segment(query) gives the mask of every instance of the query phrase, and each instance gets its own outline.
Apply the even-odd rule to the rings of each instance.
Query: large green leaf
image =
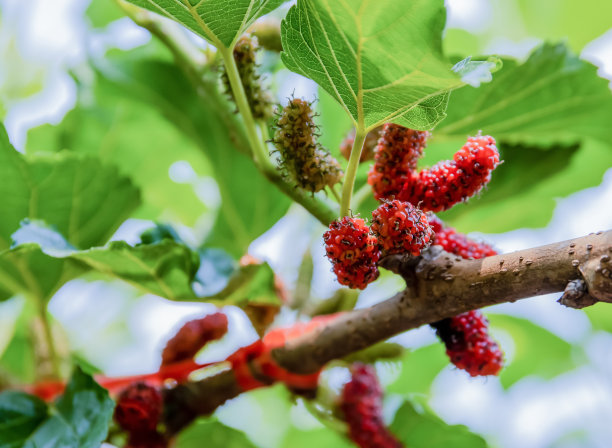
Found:
[[[284,440],[283,441],[282,448],[309,448],[316,447],[353,448],[356,446],[346,438],[340,435],[339,433],[328,428],[323,428],[305,431],[292,427],[288,432]]]
[[[289,69],[314,80],[340,103],[360,129],[370,129],[382,123],[392,121],[415,129],[430,129],[443,118],[450,90],[465,85],[458,73],[453,72],[442,54],[441,38],[445,20],[444,2],[440,0],[415,0],[408,3],[391,0],[374,1],[298,0],[298,4],[292,7],[282,25],[283,61]],[[482,74],[489,76],[488,69],[494,67],[493,63],[487,65],[463,64],[461,73],[467,77]]]
[[[393,423],[390,428],[393,433],[408,447],[447,448],[447,447],[460,448],[486,448],[487,444],[483,438],[469,431],[465,426],[459,425],[449,425],[431,413],[417,411],[414,405],[406,401],[397,412]]]
[[[225,425],[216,420],[210,419],[199,419],[194,423],[180,433],[176,440],[175,444],[176,448],[200,448],[205,443],[206,448],[255,448],[255,446],[246,436],[243,432],[236,430]]]
[[[139,203],[139,193],[127,178],[120,176],[115,168],[103,164],[91,157],[76,156],[64,153],[48,156],[24,156],[16,151],[10,144],[5,129],[0,124],[0,208],[2,215],[0,222],[0,250],[8,248],[11,241],[10,237],[24,218],[41,219],[58,229],[73,246],[80,247],[89,247],[104,243]]]
[[[210,173],[210,169],[196,144],[164,118],[160,112],[124,96],[113,84],[102,76],[97,76],[92,93],[82,84],[79,89],[80,97],[76,107],[65,116],[62,122],[56,125],[46,124],[29,131],[26,148],[28,153],[68,150],[74,153],[98,156],[103,161],[116,165],[121,173],[130,177],[142,193],[143,205],[134,213],[134,218],[172,220],[192,227],[207,209],[196,193],[198,179]],[[172,165],[178,162],[192,170],[194,177],[177,183],[170,176],[169,172]],[[172,113],[173,109],[168,108],[167,113]]]
[[[514,342],[514,353],[513,358],[503,369],[500,375],[501,384],[507,388],[522,378],[528,375],[533,375],[548,379],[552,378],[559,374],[567,371],[576,366],[576,361],[572,356],[572,345],[543,328],[525,319],[505,315],[487,314],[493,328],[498,327],[508,331]]]
[[[65,392],[53,405],[49,406],[36,397],[19,392],[11,391],[0,394],[0,445],[4,448],[72,447],[87,448],[98,448],[106,437],[114,405],[106,390],[99,386],[91,377],[76,369]]]
[[[156,108],[196,143],[203,151],[211,163],[221,196],[221,204],[217,220],[207,240],[207,246],[222,248],[237,258],[243,255],[252,241],[270,228],[288,209],[290,201],[258,171],[250,157],[240,125],[227,102],[218,91],[216,78],[205,80],[201,88],[195,90],[190,82],[174,64],[148,59],[137,59],[126,57],[114,57],[112,69],[108,68],[105,72],[124,96],[138,100]]]
[[[477,89],[466,88],[453,93],[447,112],[447,118],[436,128],[436,134],[444,137],[473,135],[480,130],[508,143],[547,146],[555,144],[573,144],[590,137],[609,143],[612,139],[612,129],[609,124],[612,113],[612,94],[606,80],[598,77],[596,67],[577,58],[562,44],[545,44],[535,50],[524,64],[518,64],[511,60],[505,60],[503,69],[494,77],[492,82]]]
[[[86,14],[93,27],[98,28],[105,27],[110,23],[124,16],[123,12],[119,6],[115,1],[107,0],[92,0],[87,9]]]
[[[239,36],[259,17],[272,11],[282,4],[286,0],[128,0],[129,2],[177,21],[218,47],[231,48]]]

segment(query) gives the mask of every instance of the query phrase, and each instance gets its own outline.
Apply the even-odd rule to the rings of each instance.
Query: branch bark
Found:
[[[387,300],[365,309],[356,310],[342,315],[332,322],[273,351],[273,356],[279,365],[292,372],[305,374],[317,371],[330,361],[346,356],[404,331],[475,309],[497,304],[545,294],[564,291],[569,282],[576,280],[585,281],[588,295],[599,301],[612,302],[612,230],[571,240],[477,260],[465,260],[443,251],[436,245],[419,257],[391,256],[383,259],[380,265],[400,275],[406,280],[406,289]],[[174,403],[178,400],[182,408],[180,422],[169,422],[170,429],[175,432],[196,416],[212,412],[217,405],[239,394],[240,390],[232,384],[232,372],[223,372],[219,375],[198,382],[180,386],[167,392],[167,398]],[[225,382],[223,390],[215,390],[210,386],[221,379]]]

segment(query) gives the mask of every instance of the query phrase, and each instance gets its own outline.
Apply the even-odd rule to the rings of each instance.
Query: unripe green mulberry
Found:
[[[282,164],[288,175],[295,180],[298,186],[313,193],[321,190],[328,186],[333,186],[341,180],[343,173],[337,160],[324,148],[317,141],[317,127],[314,122],[314,116],[310,103],[302,99],[293,98],[281,112],[276,124],[276,129],[273,141],[281,157]]]
[[[270,93],[261,86],[260,77],[257,73],[256,54],[259,47],[256,37],[248,35],[243,35],[237,42],[233,52],[234,57],[250,108],[255,119],[266,119],[272,116],[272,99]],[[235,99],[232,91],[227,73],[223,72],[222,79],[227,92],[233,100]]]

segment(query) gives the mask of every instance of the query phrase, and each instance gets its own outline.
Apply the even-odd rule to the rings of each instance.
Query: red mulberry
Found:
[[[372,219],[371,230],[377,238],[379,245],[384,253],[390,254],[395,253],[410,253],[416,256],[429,245],[433,237],[433,232],[428,223],[427,215],[410,203],[394,200],[385,202],[372,212]]]
[[[375,370],[372,366],[356,363],[351,368],[352,379],[343,387],[341,408],[349,428],[349,436],[359,448],[399,448],[403,446],[388,429],[385,425],[382,416],[382,400],[383,392],[378,380]]]
[[[260,77],[257,73],[256,54],[259,48],[257,38],[247,35],[243,35],[237,42],[233,52],[234,57],[250,108],[255,119],[269,119],[272,115],[272,98],[269,92],[263,88],[260,81]],[[234,97],[227,74],[224,72],[222,76],[222,80],[229,95],[233,101]]]
[[[297,183],[299,187],[314,193],[323,189],[327,186],[332,186],[341,181],[343,173],[337,160],[324,148],[317,141],[316,126],[314,122],[314,116],[310,103],[301,99],[292,99],[282,111],[276,123],[276,129],[273,142],[281,157],[281,162],[288,175]]]
[[[382,126],[374,129],[367,134],[361,154],[360,159],[360,163],[373,159],[378,141],[382,133]],[[345,159],[349,160],[356,133],[354,127],[347,135],[340,146],[340,152]]]
[[[418,160],[422,155],[430,132],[413,130],[387,122],[384,126],[375,151],[375,163],[368,174],[368,183],[373,187],[374,195],[378,200],[393,198],[400,192],[403,186],[409,179],[411,172],[416,170]]]
[[[445,226],[439,218],[432,214],[428,216],[430,225],[435,233],[433,244],[442,246],[445,251],[455,254],[466,259],[478,259],[490,256],[496,255],[497,251],[491,246],[486,243],[472,240],[465,235],[458,232],[453,228]]]
[[[163,435],[156,431],[147,431],[145,432],[139,432],[131,433],[128,440],[127,444],[124,448],[165,448],[168,446],[168,442]]]
[[[359,218],[344,217],[331,223],[329,229],[324,235],[327,256],[334,265],[334,270],[340,283],[349,287],[363,289],[379,275],[376,265],[380,257],[380,252],[376,238],[371,233],[364,220]]]
[[[503,356],[498,344],[488,335],[488,323],[480,311],[474,310],[454,317],[441,320],[431,325],[437,330],[438,337],[445,343],[447,355],[455,366],[466,371],[472,376],[497,375],[503,366]]]
[[[494,138],[489,136],[469,137],[467,142],[454,156],[454,160],[441,162],[428,169],[424,169],[420,173],[413,172],[408,177],[402,189],[397,195],[398,199],[420,205],[423,210],[436,212],[448,209],[457,203],[465,200],[477,193],[485,185],[490,181],[492,171],[500,162]]]
[[[162,397],[160,393],[157,389],[142,382],[138,382],[132,384],[122,391],[117,400],[114,417],[117,423],[125,430],[131,433],[140,432],[154,431],[159,421],[162,410]]]
[[[215,313],[199,319],[192,320],[184,324],[175,335],[167,343],[162,353],[162,366],[188,359],[192,359],[197,353],[201,349],[209,342],[220,338],[227,332],[228,322],[226,315],[222,313]]]

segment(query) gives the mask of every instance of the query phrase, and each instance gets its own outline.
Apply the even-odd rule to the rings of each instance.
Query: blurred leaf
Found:
[[[314,447],[323,448],[331,447],[336,448],[354,448],[355,445],[338,433],[328,428],[323,428],[311,430],[302,430],[292,427],[288,432],[280,448],[312,448]]]
[[[107,67],[107,74],[123,97],[136,99],[156,108],[200,147],[211,162],[221,196],[221,204],[217,220],[207,240],[207,246],[224,249],[237,258],[245,254],[251,242],[270,228],[288,209],[290,201],[255,168],[240,124],[232,112],[227,100],[218,92],[218,82],[217,78],[205,79],[199,89],[194,89],[189,81],[174,64],[159,61],[130,58],[130,52],[113,58],[112,70]]]
[[[24,309],[15,321],[15,329],[11,339],[0,358],[0,378],[7,381],[10,384],[27,384],[32,383],[35,379],[37,363],[33,346],[31,329],[32,319],[35,314],[34,305],[34,301],[24,301]]]
[[[255,445],[248,439],[244,433],[235,429],[229,427],[215,420],[209,419],[199,419],[180,433],[176,440],[176,448],[198,448],[202,447],[204,442],[207,448],[255,448]]]
[[[169,240],[164,240],[159,243],[148,245],[131,246],[122,241],[111,242],[106,248],[96,248],[71,254],[70,258],[84,263],[95,270],[124,280],[143,290],[171,300],[192,300],[196,297],[191,285],[198,267],[197,261],[193,256],[191,250],[185,246]]]
[[[335,291],[334,295],[330,298],[314,302],[310,302],[303,313],[312,316],[325,315],[332,314],[343,311],[348,311],[354,309],[355,306],[359,297],[360,291],[353,289],[342,288]]]
[[[404,395],[411,394],[422,394],[428,397],[432,382],[442,369],[448,365],[449,361],[442,343],[438,343],[419,348],[415,350],[406,351],[401,362],[401,371],[399,377],[385,388],[386,392]]]
[[[24,218],[32,218],[41,219],[52,225],[76,247],[88,247],[103,244],[139,203],[139,193],[127,178],[120,176],[115,168],[104,165],[94,158],[70,155],[65,153],[50,156],[28,157],[19,153],[10,145],[5,129],[0,124],[0,208],[4,216],[0,223],[0,250],[9,247],[11,234],[17,229]]]
[[[589,42],[612,28],[611,16],[612,18],[612,3],[598,0],[583,0],[579,2],[572,0],[542,0],[535,2],[527,0],[517,0],[524,22],[525,30],[529,35],[552,41],[566,39],[575,51],[579,51]],[[588,24],[588,26],[576,26],[577,21]]]
[[[588,307],[583,310],[586,314],[590,321],[593,328],[597,330],[603,330],[612,333],[612,306],[607,303],[600,302]]]
[[[413,447],[444,448],[450,447],[457,448],[486,448],[487,444],[482,437],[471,432],[464,425],[448,425],[438,417],[430,413],[424,412],[419,412],[410,402],[406,401],[397,412],[390,429],[407,447]]]
[[[225,0],[158,0],[154,2],[149,0],[127,0],[128,2],[170,18],[182,24],[214,45],[218,47],[224,46],[230,48],[241,34],[259,17],[272,11],[281,5],[285,0],[233,0],[229,2]]]
[[[17,297],[0,304],[0,361],[3,354],[9,345],[16,331],[19,318],[23,311],[24,307],[24,298]]]
[[[190,139],[165,120],[161,113],[124,96],[112,82],[98,74],[92,93],[81,86],[77,106],[66,115],[58,125],[45,124],[29,131],[26,148],[29,154],[42,151],[55,152],[66,149],[74,153],[96,155],[103,161],[115,164],[121,173],[130,177],[142,192],[143,201],[134,218],[173,220],[192,227],[207,208],[197,194],[199,178],[209,173],[210,169],[199,149]],[[185,171],[185,179],[176,181],[170,177],[170,169],[175,163]]]
[[[575,367],[576,363],[572,356],[572,345],[545,329],[525,319],[505,315],[493,314],[487,314],[493,328],[497,327],[505,330],[512,336],[515,348],[513,359],[502,370],[500,376],[501,384],[507,389],[520,379],[529,375],[533,375],[548,379],[552,378]]]
[[[298,272],[298,276],[290,304],[291,308],[294,309],[300,310],[310,301],[311,295],[311,290],[314,268],[314,264],[311,252],[307,249],[302,258]]]
[[[365,2],[333,2],[326,0],[300,0],[290,10],[282,24],[283,61],[289,69],[314,80],[340,103],[355,123],[365,130],[389,121],[417,129],[430,129],[443,118],[450,91],[465,84],[444,59],[441,49],[441,37],[445,21],[445,10],[443,1],[414,0],[408,9],[404,3],[395,1]],[[467,77],[474,74],[474,64],[468,64],[464,67]]]
[[[345,361],[350,362],[356,362],[373,363],[377,361],[384,361],[395,360],[403,355],[405,351],[404,347],[400,344],[388,342],[381,342],[359,351],[355,352],[344,358]]]
[[[577,58],[562,44],[544,44],[533,51],[528,60],[521,65],[512,60],[504,60],[504,66],[491,82],[477,89],[465,88],[453,93],[447,112],[447,118],[435,129],[438,136],[463,138],[467,135],[474,135],[480,130],[506,143],[528,145],[549,146],[561,144],[566,146],[577,143],[588,137],[607,142],[612,141],[612,129],[609,125],[609,119],[612,114],[612,94],[606,80],[598,77],[596,67]]]
[[[344,160],[339,151],[340,145],[346,135],[353,126],[350,118],[344,111],[341,105],[329,93],[319,86],[318,91],[318,100],[315,104],[316,111],[320,114],[320,118],[316,122],[321,127],[319,142],[324,146],[342,163]]]
[[[233,272],[229,279],[227,284],[224,289],[213,295],[206,297],[206,300],[224,305],[245,303],[279,305],[280,301],[276,292],[274,272],[267,263],[253,263],[245,266],[241,266]]]
[[[92,0],[86,11],[86,15],[94,28],[100,28],[105,27],[110,23],[120,18],[124,17],[124,14],[120,8],[114,0]]]
[[[107,391],[101,387],[89,376],[76,369],[64,394],[57,401],[54,406],[49,406],[36,397],[19,392],[10,391],[0,394],[0,445],[4,448],[35,447],[63,447],[98,448],[106,436],[115,404],[109,397]]]

